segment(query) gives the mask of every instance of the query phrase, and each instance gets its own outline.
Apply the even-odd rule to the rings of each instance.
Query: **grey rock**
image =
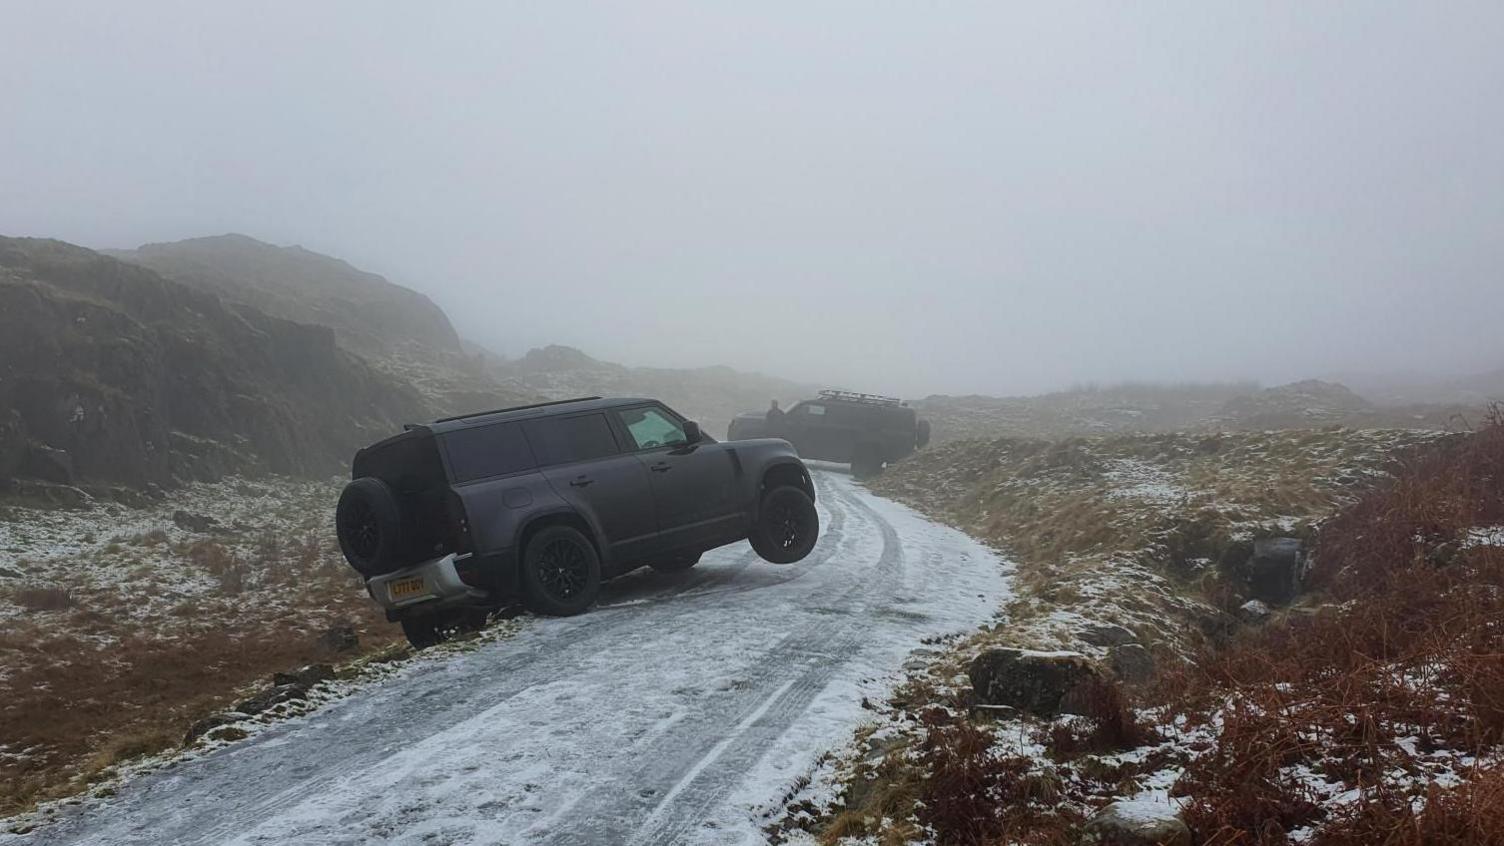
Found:
[[[201,737],[218,727],[236,722],[245,718],[246,714],[242,713],[217,713],[196,721],[188,730],[182,742],[183,746],[189,746]]]
[[[1155,662],[1149,650],[1137,643],[1128,643],[1112,647],[1108,653],[1108,665],[1119,679],[1130,684],[1139,684],[1150,680],[1155,674]]]
[[[1085,824],[1080,842],[1084,846],[1191,846],[1192,840],[1189,828],[1178,817],[1172,808],[1139,802],[1114,802],[1101,809]]]
[[[1123,626],[1105,623],[1094,623],[1084,627],[1077,633],[1081,640],[1091,645],[1101,647],[1110,647],[1135,642],[1139,639],[1136,634]]]
[[[276,673],[273,677],[274,686],[299,685],[305,688],[310,688],[319,683],[335,677],[335,672],[331,664],[309,664],[290,673]]]
[[[75,486],[30,480],[16,480],[14,490],[19,496],[57,508],[74,509],[86,508],[94,502],[93,498],[85,491]]]
[[[1257,599],[1252,599],[1242,604],[1239,608],[1237,614],[1238,618],[1245,623],[1252,624],[1261,623],[1268,619],[1272,612],[1266,603]]]
[[[42,445],[33,445],[27,449],[18,474],[54,484],[71,485],[75,482],[74,464],[71,456],[67,451]]]
[[[349,624],[339,624],[329,628],[318,637],[316,644],[323,651],[335,654],[358,652],[360,648],[358,635],[354,626]]]
[[[1283,604],[1289,602],[1300,592],[1306,573],[1307,558],[1301,541],[1295,538],[1281,537],[1254,540],[1251,554],[1237,569],[1253,597],[1270,604]]]
[[[1062,713],[1082,714],[1084,709],[1075,694],[1085,683],[1102,681],[1102,673],[1099,667],[1084,656],[1074,653],[1040,653],[1008,648],[987,650],[974,659],[968,671],[974,691],[974,703],[986,706],[1008,706],[1042,717],[1052,717]]]
[[[176,510],[172,516],[173,523],[182,530],[197,533],[207,533],[218,529],[218,523],[212,518],[182,510]]]
[[[306,686],[294,683],[274,686],[241,702],[236,705],[236,710],[243,714],[252,715],[258,714],[279,703],[306,698],[308,691]]]
[[[872,763],[880,761],[887,757],[890,753],[907,745],[907,741],[901,737],[883,737],[873,736],[868,738],[866,745],[866,752],[863,759]]]

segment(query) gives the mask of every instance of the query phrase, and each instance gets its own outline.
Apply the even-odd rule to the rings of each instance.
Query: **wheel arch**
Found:
[[[605,547],[594,528],[583,516],[573,509],[557,509],[534,515],[521,524],[517,534],[514,557],[519,569],[525,555],[527,545],[538,532],[548,527],[562,525],[575,529],[585,536],[594,549],[599,560],[604,564],[607,560]]]
[[[783,485],[792,485],[801,489],[812,499],[816,498],[815,490],[807,468],[798,460],[782,460],[774,463],[764,469],[760,482],[759,498],[768,491]]]

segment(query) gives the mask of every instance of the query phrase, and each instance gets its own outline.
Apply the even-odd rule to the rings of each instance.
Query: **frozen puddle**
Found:
[[[986,548],[903,507],[872,496],[842,474],[816,472],[824,534],[810,559],[785,568],[760,561],[744,543],[716,551],[684,575],[642,572],[608,584],[598,608],[577,618],[540,620],[515,637],[401,675],[310,716],[267,731],[246,742],[131,783],[114,799],[93,801],[25,838],[0,835],[0,844],[203,844],[362,843],[427,844],[763,843],[765,826],[785,795],[825,751],[843,745],[864,715],[861,697],[883,695],[906,655],[928,637],[966,630],[990,618],[1007,589],[1000,564]]]

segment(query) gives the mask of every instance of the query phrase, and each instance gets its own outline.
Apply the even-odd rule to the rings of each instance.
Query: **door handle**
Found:
[[[674,468],[671,464],[665,462],[661,462],[650,466],[650,468],[653,472],[662,473],[666,473]]]
[[[586,476],[581,476],[569,482],[569,484],[574,487],[585,487],[591,484],[593,484],[594,480]]]

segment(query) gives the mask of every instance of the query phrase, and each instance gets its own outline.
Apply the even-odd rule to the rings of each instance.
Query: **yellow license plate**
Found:
[[[393,601],[425,594],[424,580],[420,577],[393,580],[389,585],[389,595]]]

